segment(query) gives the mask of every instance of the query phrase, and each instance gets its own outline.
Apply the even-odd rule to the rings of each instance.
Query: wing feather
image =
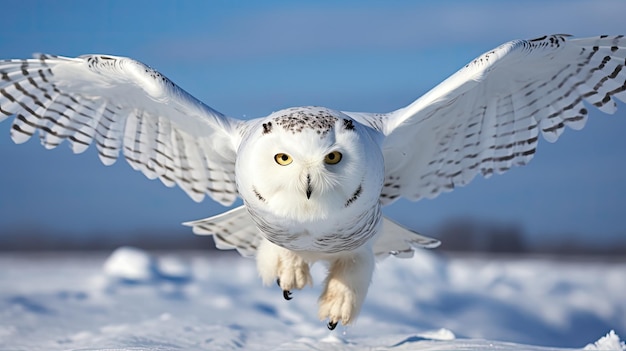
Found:
[[[15,143],[25,142],[38,132],[42,146],[53,149],[66,139],[74,153],[84,152],[90,144],[95,143],[99,158],[106,165],[112,165],[122,153],[131,166],[151,179],[158,178],[167,186],[179,185],[194,200],[201,201],[206,193],[221,204],[230,205],[237,197],[234,174],[235,154],[245,123],[227,117],[198,101],[155,70],[129,58],[100,55],[87,55],[76,58],[41,55],[29,60],[5,60],[0,63],[0,121],[15,115],[10,134]]]
[[[514,166],[527,164],[535,154],[539,133],[550,142],[556,141],[567,126],[573,129],[583,129],[588,115],[588,105],[607,113],[614,113],[617,107],[616,100],[624,101],[626,97],[626,40],[621,36],[574,39],[564,35],[554,35],[531,40],[518,40],[507,43],[478,57],[442,83],[408,106],[383,116],[363,113],[347,113],[365,119],[382,121],[380,129],[386,136],[384,147],[386,174],[381,200],[386,205],[401,196],[414,200],[424,197],[431,198],[456,187],[468,184],[478,173],[486,177],[494,173],[502,173]]]
[[[240,206],[215,216],[199,220],[184,223],[182,224],[193,228],[193,232],[198,235],[209,235],[213,236],[217,248],[223,250],[236,249],[243,257],[252,257],[256,255],[256,251],[262,239],[262,235],[260,231],[244,206]]]
[[[416,248],[435,248],[440,246],[441,242],[434,238],[428,237],[403,227],[387,217],[383,217],[382,233],[373,244],[373,250],[377,259],[381,260],[389,256],[393,256],[399,258],[411,258]]]

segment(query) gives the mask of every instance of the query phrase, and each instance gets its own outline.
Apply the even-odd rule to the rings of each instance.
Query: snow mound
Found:
[[[111,254],[104,263],[103,270],[106,276],[112,279],[128,283],[150,283],[165,280],[170,281],[185,282],[192,279],[192,274],[191,267],[176,257],[172,256],[168,256],[157,258],[145,251],[134,247],[120,247]]]
[[[614,351],[622,351],[626,350],[626,344],[620,340],[619,336],[612,330],[608,334],[600,339],[592,344],[587,345],[583,350],[593,350]]]
[[[130,247],[121,247],[114,251],[105,262],[103,269],[105,274],[111,278],[116,278],[124,281],[133,282],[146,282],[151,281],[154,277],[155,264],[153,259],[149,254],[142,250]]]
[[[451,331],[445,328],[441,328],[441,329],[430,331],[428,331],[418,334],[418,336],[428,339],[435,340],[439,340],[443,341],[448,340],[453,340],[456,338],[455,334]]]
[[[156,258],[155,272],[160,279],[178,282],[185,282],[190,281],[193,277],[191,266],[186,262],[177,257],[172,255]]]

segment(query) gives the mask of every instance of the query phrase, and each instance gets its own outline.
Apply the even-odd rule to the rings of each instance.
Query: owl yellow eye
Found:
[[[293,161],[292,157],[287,154],[283,153],[279,153],[274,156],[275,161],[280,165],[284,166],[289,165]]]
[[[342,154],[341,153],[337,151],[333,151],[325,156],[324,161],[325,163],[330,164],[336,164],[340,162],[342,158]]]

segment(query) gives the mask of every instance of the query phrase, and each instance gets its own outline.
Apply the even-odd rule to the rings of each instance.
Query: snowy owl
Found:
[[[530,40],[513,40],[481,55],[413,103],[389,113],[344,112],[322,107],[294,107],[275,112],[268,116],[244,121],[231,118],[198,101],[157,71],[132,59],[105,55],[87,55],[76,58],[40,55],[33,59],[1,61],[0,70],[0,120],[15,115],[10,133],[14,142],[23,143],[37,132],[44,147],[54,148],[66,139],[74,152],[81,153],[94,141],[101,161],[110,166],[121,152],[132,167],[152,179],[158,178],[167,186],[178,185],[196,202],[208,195],[222,205],[231,205],[239,196],[245,205],[213,217],[187,223],[195,233],[213,235],[218,248],[236,248],[243,256],[255,256],[260,277],[265,284],[277,282],[285,299],[292,299],[291,292],[311,284],[310,265],[317,261],[328,262],[328,271],[319,301],[319,319],[327,321],[329,329],[352,323],[359,313],[368,290],[377,256],[411,257],[414,247],[436,247],[440,242],[404,228],[383,217],[381,207],[401,197],[415,200],[434,197],[470,182],[479,173],[486,177],[531,161],[540,135],[551,142],[556,141],[566,125],[577,130],[584,126],[590,107],[612,114],[616,109],[615,99],[626,99],[626,40],[621,36],[572,39],[565,35],[553,35]]]

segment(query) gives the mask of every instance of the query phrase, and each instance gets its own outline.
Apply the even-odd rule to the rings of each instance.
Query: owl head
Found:
[[[238,190],[245,202],[250,205],[279,217],[299,221],[310,221],[324,219],[331,213],[360,207],[365,203],[371,206],[378,200],[384,175],[384,166],[378,132],[360,124],[341,112],[319,107],[299,107],[276,112],[260,120],[244,137],[238,151],[236,169]]]

